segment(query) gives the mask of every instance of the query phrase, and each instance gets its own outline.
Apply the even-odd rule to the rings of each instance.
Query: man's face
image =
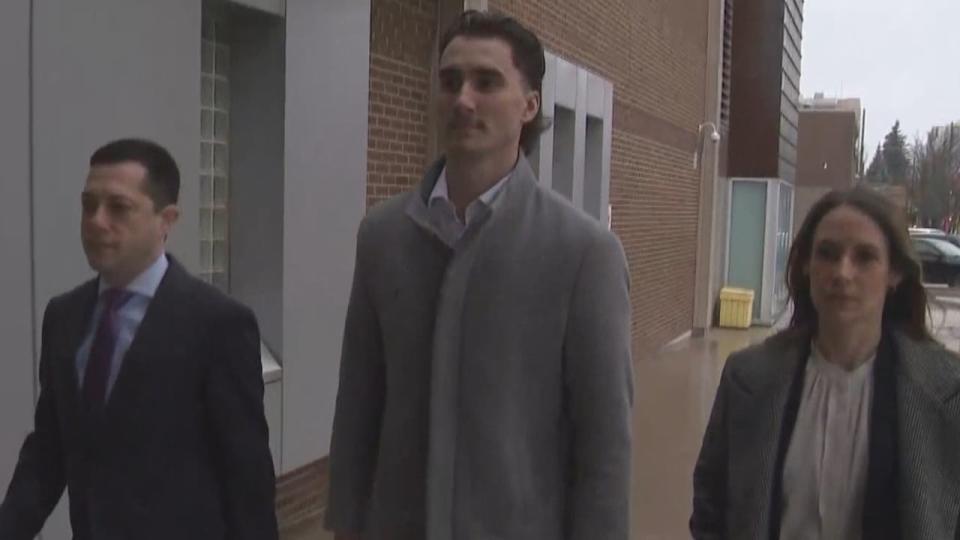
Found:
[[[107,165],[98,165],[91,167],[81,199],[82,203],[81,232],[82,244],[90,266],[99,273],[112,285],[123,286],[140,274],[162,253],[166,236],[178,216],[177,206],[170,205],[162,209],[156,209],[152,200],[145,191],[147,170],[140,164],[133,161]]]
[[[514,64],[510,45],[502,39],[458,36],[449,43],[441,55],[439,72],[440,90],[437,104],[445,146],[448,154],[472,155],[517,153],[522,126],[535,118],[540,106],[540,95],[531,89],[524,77]]]

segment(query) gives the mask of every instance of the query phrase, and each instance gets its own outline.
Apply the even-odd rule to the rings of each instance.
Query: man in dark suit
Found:
[[[252,311],[188,274],[178,262],[165,254],[165,238],[178,217],[179,171],[168,151],[147,140],[125,139],[107,144],[93,154],[82,200],[81,233],[84,251],[98,277],[50,301],[44,314],[39,374],[41,391],[36,410],[34,431],[26,438],[7,495],[0,508],[0,539],[31,540],[40,530],[67,487],[74,540],[272,540],[278,537],[274,505],[275,481],[264,411],[258,327]]]

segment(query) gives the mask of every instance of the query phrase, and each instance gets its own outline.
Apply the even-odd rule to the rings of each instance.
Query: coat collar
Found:
[[[899,362],[898,373],[906,378],[909,383],[916,386],[926,398],[944,407],[960,396],[960,357],[946,349],[939,343],[914,340],[899,330],[891,330]],[[751,370],[739,373],[739,380],[750,393],[767,393],[780,396],[788,387],[798,363],[805,362],[812,336],[808,331],[787,330],[770,338],[761,345],[763,357],[780,357],[777,362],[763,362],[753,365]]]
[[[510,214],[514,209],[522,207],[523,204],[537,188],[537,179],[528,160],[524,155],[520,155],[513,171],[498,195],[491,203],[491,210],[494,216],[498,214]],[[421,228],[432,234],[436,234],[428,210],[429,198],[446,164],[446,158],[441,158],[429,167],[417,189],[407,200],[405,214]]]

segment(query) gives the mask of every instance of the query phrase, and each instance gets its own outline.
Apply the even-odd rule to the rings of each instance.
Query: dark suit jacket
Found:
[[[31,540],[38,532],[67,487],[75,540],[270,540],[278,538],[274,502],[275,481],[264,411],[258,328],[253,312],[190,275],[172,259],[129,349],[107,404],[102,410],[92,411],[83,406],[78,387],[74,356],[89,326],[99,287],[96,279],[50,301],[44,314],[40,368],[41,393],[35,411],[35,428],[24,443],[7,495],[0,508],[0,537],[4,540]]]
[[[768,539],[777,528],[777,477],[784,430],[791,425],[788,412],[792,387],[809,351],[809,335],[785,331],[758,345],[733,354],[726,363],[694,475],[694,496],[691,529],[694,539]],[[901,531],[893,536],[908,540],[942,540],[960,538],[957,521],[960,514],[960,359],[937,342],[918,342],[895,330],[890,337],[895,360],[892,379],[896,402],[888,422],[895,437],[896,520]],[[872,440],[877,426],[871,421]]]

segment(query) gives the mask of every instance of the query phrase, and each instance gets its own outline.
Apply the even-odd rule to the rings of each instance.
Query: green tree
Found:
[[[918,138],[911,153],[912,161],[910,169],[911,181],[915,188],[917,205],[921,222],[926,225],[939,227],[947,216],[957,216],[960,196],[957,185],[960,180],[960,125],[952,125],[942,128],[934,128],[929,131],[925,141]]]
[[[865,173],[866,181],[870,183],[881,184],[886,182],[886,174],[885,165],[883,161],[883,156],[880,144],[878,143],[876,150],[873,155],[872,159]]]
[[[900,130],[900,124],[897,120],[890,132],[885,136],[882,147],[882,156],[885,168],[886,176],[886,183],[891,183],[897,185],[907,185],[910,168],[910,161],[908,157],[908,149],[905,137]]]

